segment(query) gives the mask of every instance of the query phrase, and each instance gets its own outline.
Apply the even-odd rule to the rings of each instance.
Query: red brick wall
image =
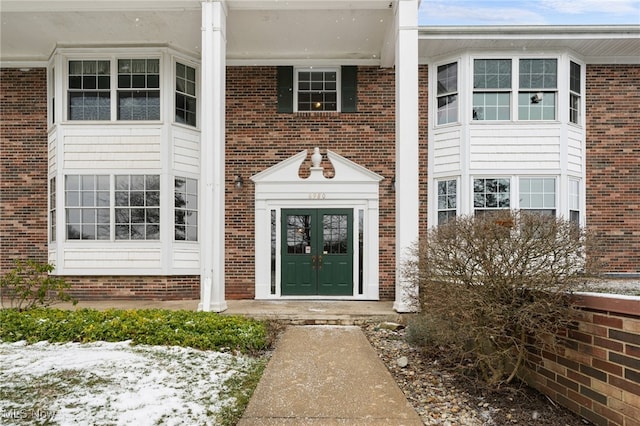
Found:
[[[68,293],[81,300],[115,300],[119,299],[158,300],[187,300],[200,298],[200,276],[65,276],[65,281],[71,284],[72,288]]]
[[[426,234],[429,226],[427,219],[428,215],[428,193],[427,189],[428,175],[428,145],[429,147],[428,134],[429,125],[428,116],[428,65],[421,65],[419,68],[419,160],[419,195],[420,203],[419,210],[420,218],[419,227],[420,239],[426,238]]]
[[[601,237],[605,250],[606,272],[640,272],[640,65],[588,65],[586,83],[587,143],[587,225],[598,232]]]
[[[395,87],[393,70],[376,67],[358,67],[358,113],[293,114],[277,113],[276,78],[276,67],[228,67],[227,71],[226,158],[227,203],[226,224],[226,295],[229,299],[254,297],[254,187],[249,177],[303,150],[319,146],[323,153],[329,149],[385,177],[380,186],[380,297],[384,300],[393,300],[395,275],[395,218],[394,211],[395,195],[391,188],[391,180],[395,173]],[[241,191],[234,188],[233,179],[236,174],[244,178],[244,187]]]
[[[576,316],[576,326],[561,333],[561,344],[553,350],[531,349],[528,366],[528,381],[531,385],[566,407],[597,425],[608,426],[640,426],[640,297],[633,300],[613,297],[585,296],[576,297],[576,303],[580,308]]]
[[[46,69],[40,68],[27,71],[16,69],[0,69],[0,273],[13,269],[13,259],[31,259],[41,262],[47,262],[47,153],[48,149],[47,134],[47,118]]]

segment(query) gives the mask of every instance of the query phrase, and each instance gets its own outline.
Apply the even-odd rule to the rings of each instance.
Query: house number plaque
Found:
[[[317,199],[315,200],[325,199],[326,197],[326,193],[320,192],[315,192],[313,193],[309,193],[309,199]]]

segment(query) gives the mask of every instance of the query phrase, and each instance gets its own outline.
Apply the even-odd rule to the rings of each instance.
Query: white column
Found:
[[[202,3],[202,54],[200,99],[201,111],[200,117],[201,137],[201,217],[202,223],[200,227],[201,261],[201,300],[199,308],[205,311],[223,312],[227,307],[225,299],[225,248],[224,227],[225,205],[224,191],[225,161],[225,77],[226,13],[223,1],[207,0]]]
[[[408,312],[413,309],[408,298],[411,289],[407,288],[408,283],[401,274],[402,266],[409,255],[409,250],[418,239],[419,227],[419,155],[418,144],[419,140],[418,77],[418,0],[401,0],[397,2],[396,17],[396,41],[395,64],[396,104],[396,272],[396,292],[394,309],[399,312]]]

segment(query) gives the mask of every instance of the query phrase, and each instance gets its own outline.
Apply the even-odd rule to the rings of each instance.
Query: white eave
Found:
[[[579,55],[588,63],[622,63],[635,64],[640,63],[640,25],[596,25],[580,26],[473,26],[421,27],[419,31],[419,57],[421,63],[428,63],[441,57],[465,51],[546,51],[569,50]]]

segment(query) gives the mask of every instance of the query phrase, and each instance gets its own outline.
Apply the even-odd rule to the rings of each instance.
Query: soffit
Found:
[[[445,56],[467,51],[513,51],[552,52],[568,49],[581,56],[588,63],[640,63],[640,26],[571,26],[567,27],[549,26],[537,26],[533,27],[421,27],[419,33],[419,57],[421,63],[428,63]]]
[[[14,61],[46,61],[57,46],[107,46],[163,44],[199,56],[201,41],[201,2],[192,0],[149,0],[113,1],[95,0],[91,1],[65,0],[3,0],[0,4],[0,59],[5,62]],[[378,62],[385,43],[385,37],[393,20],[393,0],[318,1],[306,0],[270,1],[246,1],[232,0],[225,3],[227,8],[227,58],[232,61],[262,61],[315,60],[336,61],[351,59]]]

